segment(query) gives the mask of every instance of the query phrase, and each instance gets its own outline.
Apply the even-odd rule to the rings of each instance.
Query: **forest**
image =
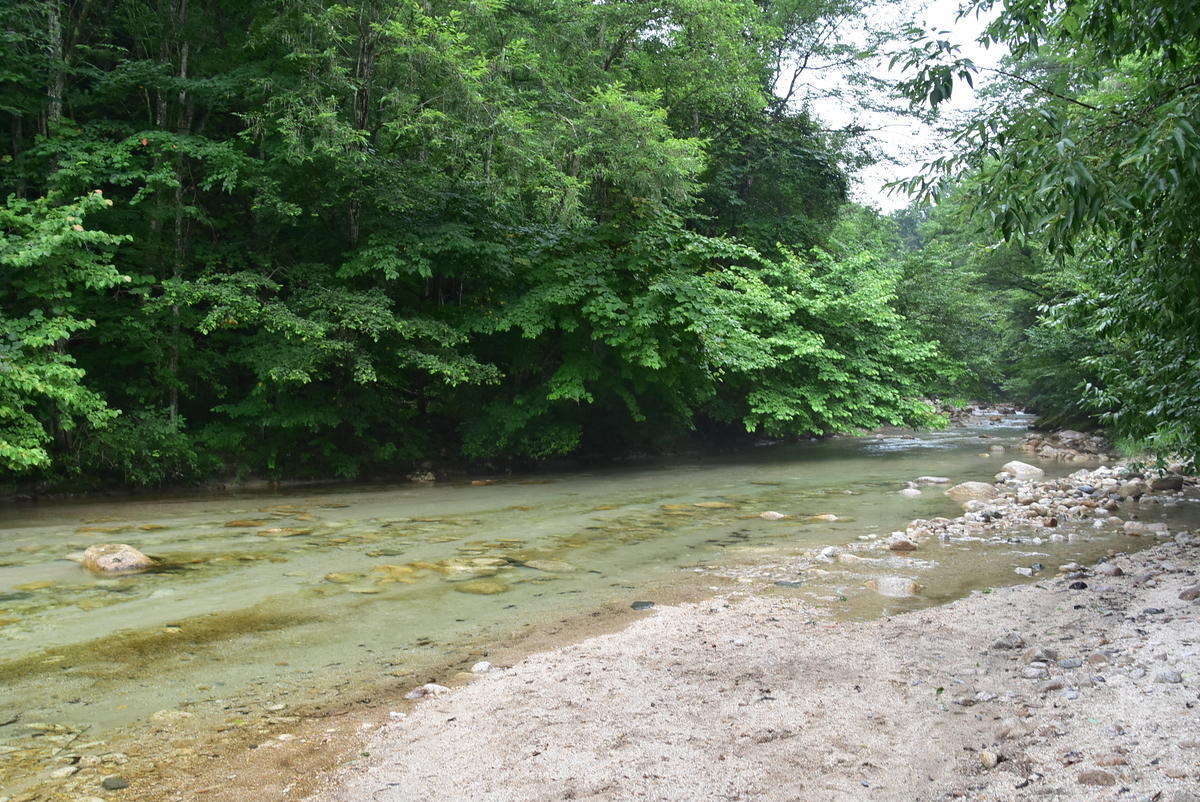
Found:
[[[886,425],[931,426],[943,421],[929,401],[1004,400],[1031,407],[1050,425],[1105,428],[1127,449],[1194,458],[1200,447],[1200,6],[1189,0],[972,0],[962,12],[991,18],[983,40],[1008,49],[1000,69],[979,69],[948,36],[907,26],[875,26],[880,3],[866,0],[374,0],[338,4],[316,0],[9,0],[0,7],[0,470],[4,484],[159,486],[230,477],[302,478],[401,475],[426,462],[504,467],[569,455],[605,457],[759,438],[813,437]],[[894,188],[912,195],[907,208],[889,215],[850,200],[855,174],[871,156],[859,128],[828,126],[800,90],[833,65],[927,119],[969,82],[981,99],[968,120],[942,120],[952,150]],[[849,21],[868,29],[867,39],[841,36]]]

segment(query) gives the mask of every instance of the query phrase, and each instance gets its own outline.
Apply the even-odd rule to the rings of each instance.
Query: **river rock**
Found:
[[[821,514],[810,516],[808,520],[816,522],[835,522],[840,519],[837,515],[827,513],[825,514]]]
[[[1178,596],[1179,599],[1185,601],[1193,601],[1200,598],[1200,585],[1193,585],[1183,589]]]
[[[959,502],[965,502],[973,500],[990,500],[996,498],[1000,493],[993,485],[976,481],[968,481],[956,485],[946,490],[946,495]]]
[[[921,484],[949,484],[951,480],[947,477],[935,476],[918,476],[915,480],[916,483]]]
[[[759,517],[765,520],[771,521],[780,520],[790,516],[774,511],[766,511],[761,513]]]
[[[1143,495],[1146,489],[1146,484],[1140,479],[1134,478],[1120,485],[1117,490],[1118,494],[1124,497],[1132,498],[1136,499]]]
[[[899,598],[915,596],[921,588],[914,580],[904,577],[886,576],[866,581],[865,586],[874,590],[881,595]]]
[[[1122,576],[1124,572],[1120,567],[1106,562],[1107,563],[1102,563],[1096,567],[1095,571],[1096,575],[1112,577]]]
[[[897,492],[901,495],[907,497],[917,497],[922,495],[922,491],[917,488],[905,488]]]
[[[897,552],[909,552],[917,550],[918,546],[913,542],[905,538],[897,538],[889,543],[889,550]]]
[[[1124,534],[1132,536],[1162,536],[1164,537],[1168,535],[1168,529],[1166,524],[1161,522],[1148,523],[1143,521],[1132,520],[1124,522],[1123,526]]]
[[[88,548],[83,555],[83,567],[93,573],[103,575],[119,575],[143,572],[154,567],[158,563],[128,544],[96,544]]]
[[[489,672],[493,670],[493,664],[487,661],[480,661],[471,666],[471,673],[478,674]]]
[[[1042,468],[1019,461],[1014,460],[1009,462],[1002,466],[1002,471],[1009,473],[1011,476],[1019,480],[1037,480],[1041,479],[1045,476],[1045,472]]]
[[[1150,489],[1157,491],[1178,491],[1182,489],[1183,485],[1183,477],[1179,476],[1162,476],[1154,478],[1150,482]]]
[[[434,683],[428,683],[414,689],[405,695],[405,699],[418,699],[430,696],[439,696],[451,690],[446,686]]]

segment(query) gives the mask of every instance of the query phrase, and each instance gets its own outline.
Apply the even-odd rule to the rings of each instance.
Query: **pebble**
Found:
[[[1109,563],[1102,563],[1095,568],[1095,573],[1098,575],[1110,577],[1115,577],[1122,576],[1124,573],[1120,567]]]
[[[774,511],[766,511],[761,513],[759,517],[765,520],[773,521],[789,517],[781,513]]]
[[[1183,589],[1180,593],[1178,597],[1180,600],[1189,601],[1200,599],[1200,585],[1194,585]]]
[[[1083,663],[1082,658],[1074,657],[1072,658],[1066,658],[1058,661],[1058,666],[1062,668],[1069,669],[1081,667]]]
[[[1067,587],[1072,590],[1080,590],[1087,589],[1088,585],[1082,581],[1074,581]]]
[[[69,765],[56,769],[50,773],[53,778],[66,778],[73,775],[79,771],[79,767],[75,765]]]
[[[1054,678],[1041,683],[1038,686],[1038,693],[1048,693],[1055,690],[1059,690],[1063,689],[1064,685],[1063,681],[1058,678]]]
[[[634,601],[630,606],[633,610],[637,611],[649,609],[655,606],[654,601]]]
[[[1176,671],[1166,671],[1156,674],[1154,681],[1157,683],[1175,684],[1182,683],[1182,677],[1180,673]]]
[[[487,661],[480,661],[471,666],[471,673],[477,674],[490,672],[493,668],[493,665]]]
[[[1107,772],[1099,770],[1088,770],[1080,773],[1077,777],[1077,782],[1084,785],[1103,786],[1112,786],[1116,781],[1114,776]]]
[[[451,690],[446,686],[441,685],[434,683],[428,683],[424,685],[414,689],[404,696],[407,699],[416,699],[423,698],[427,696],[438,696]]]
[[[129,782],[124,778],[118,775],[110,775],[102,779],[100,786],[106,790],[119,790],[129,787]]]
[[[1048,671],[1043,667],[1031,666],[1022,670],[1021,676],[1026,679],[1046,679],[1049,675]]]
[[[1017,633],[1007,633],[992,643],[991,648],[996,649],[1017,649],[1025,646],[1025,642]]]
[[[986,769],[992,769],[1000,762],[1001,756],[994,752],[987,750],[982,750],[978,753],[982,766]]]

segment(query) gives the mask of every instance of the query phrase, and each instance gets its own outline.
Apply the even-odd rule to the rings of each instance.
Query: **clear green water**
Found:
[[[628,610],[629,603],[732,587],[817,599],[844,616],[875,615],[948,600],[980,587],[1019,581],[1012,568],[1038,559],[1048,566],[1118,547],[1117,536],[1079,526],[1071,542],[1039,545],[950,544],[859,566],[825,565],[794,590],[773,583],[797,577],[799,560],[816,548],[900,530],[911,518],[958,515],[959,507],[936,488],[913,500],[896,494],[905,481],[926,474],[987,481],[1010,456],[984,458],[987,445],[1014,445],[1024,420],[1012,419],[995,426],[909,436],[882,436],[760,448],[729,456],[687,458],[640,466],[542,476],[510,477],[481,487],[468,481],[282,494],[10,506],[0,513],[0,759],[25,736],[20,727],[34,721],[58,723],[95,738],[161,710],[239,710],[282,698],[314,700],[393,676],[400,687],[427,682],[426,668],[532,627],[596,611]],[[121,578],[93,578],[69,557],[96,542],[126,542],[163,562],[163,571]],[[887,599],[862,586],[869,575],[898,573],[918,578],[926,588],[916,600]],[[774,523],[756,517],[767,509],[794,516]],[[1051,476],[1080,466],[1044,464]],[[805,520],[825,513],[840,517],[836,522]],[[487,596],[463,590],[500,590]]]

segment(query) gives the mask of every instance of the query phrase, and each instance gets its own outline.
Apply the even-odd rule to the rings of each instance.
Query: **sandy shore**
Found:
[[[836,624],[796,602],[731,594],[704,602],[654,610],[622,631],[535,655],[423,702],[375,727],[360,755],[325,777],[312,801],[411,800],[707,799],[806,800],[915,799],[1200,800],[1200,603],[1179,596],[1195,583],[1200,547],[1169,542],[1111,560],[1124,575],[1060,577],[972,596],[946,606],[869,622]]]

